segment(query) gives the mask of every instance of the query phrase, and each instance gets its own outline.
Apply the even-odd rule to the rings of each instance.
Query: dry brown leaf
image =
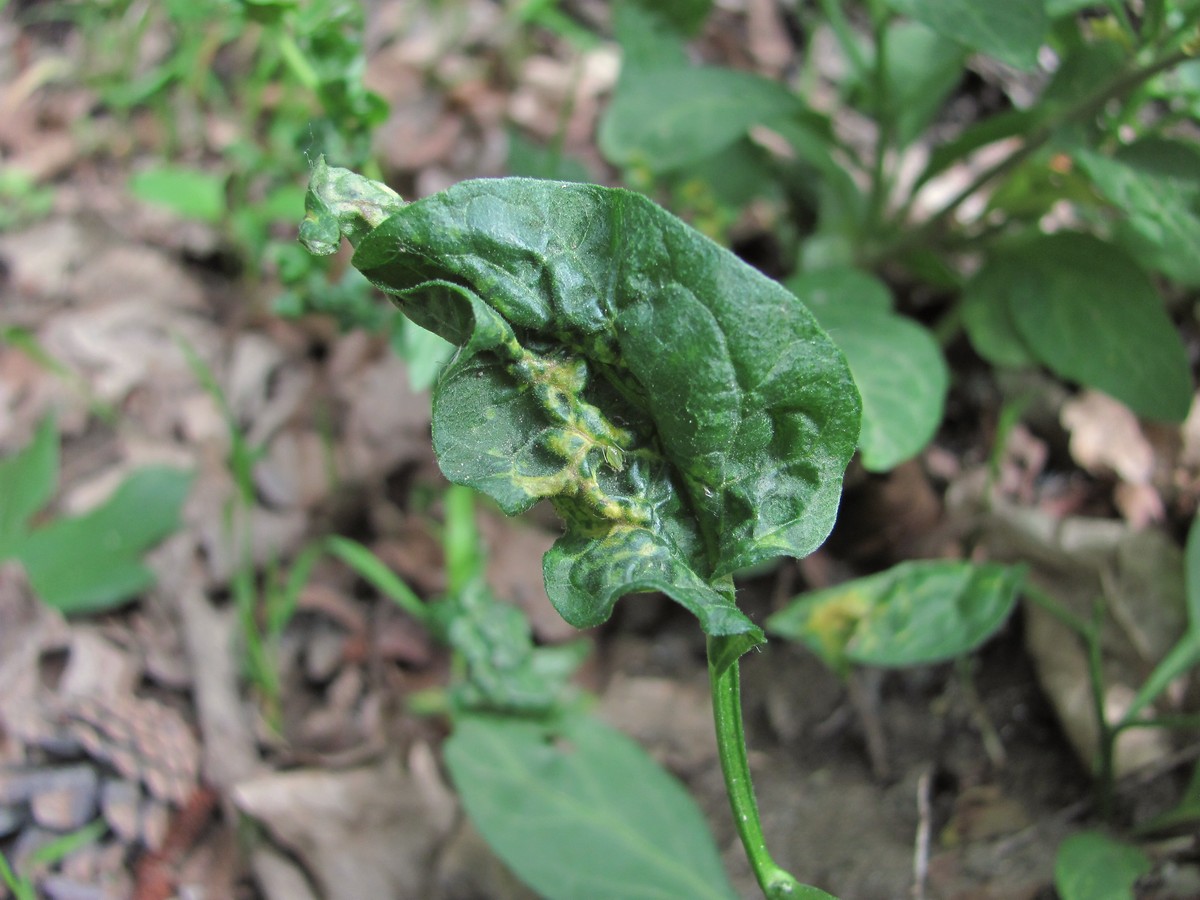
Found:
[[[1063,405],[1060,418],[1063,426],[1070,434],[1070,448],[1072,456],[1079,465],[1092,474],[1114,474],[1123,481],[1137,485],[1148,484],[1154,469],[1154,451],[1142,430],[1137,418],[1127,406],[1098,391],[1085,391]]]
[[[311,769],[266,775],[236,785],[232,799],[241,811],[263,823],[273,836],[306,864],[328,900],[358,900],[369,897],[427,897],[425,878],[428,860],[445,833],[444,819],[417,790],[412,777],[393,763],[339,772]]]
[[[299,508],[310,509],[325,499],[335,486],[334,473],[330,471],[332,463],[336,471],[336,448],[315,431],[288,430],[277,435],[270,443],[265,456],[255,467],[255,484],[264,499],[277,508]]]
[[[627,676],[617,673],[608,685],[597,711],[604,721],[638,741],[657,759],[673,771],[684,776],[698,772],[714,761],[717,753],[710,708],[710,699],[706,685],[683,683],[675,679]]]
[[[1071,518],[1063,520],[1039,511],[1014,507],[996,500],[988,526],[987,549],[990,558],[1024,563],[1030,567],[1030,579],[1081,619],[1090,621],[1095,600],[1103,598],[1107,617],[1103,648],[1107,692],[1105,701],[1115,709],[1123,708],[1152,666],[1162,659],[1183,631],[1185,623],[1181,552],[1170,537],[1155,529],[1135,530],[1125,523],[1107,519]],[[1091,766],[1096,758],[1098,731],[1095,721],[1086,655],[1079,637],[1035,605],[1027,606],[1026,642],[1038,677],[1081,761]],[[1170,751],[1168,737],[1159,730],[1129,731],[1118,745],[1117,770],[1125,773]]]
[[[402,462],[428,457],[431,453],[429,436],[430,400],[427,392],[415,392],[410,389],[406,364],[391,352],[385,351],[382,355],[358,370],[337,381],[336,390],[348,409],[343,439],[349,470],[345,476],[363,479],[391,470]]]
[[[216,337],[211,329],[191,316],[178,313],[163,305],[163,298],[156,295],[143,295],[65,313],[54,318],[41,333],[43,345],[52,356],[87,380],[94,395],[105,402],[119,403],[135,388],[145,386],[159,394],[178,391],[195,383],[176,338],[183,338],[203,356]]]
[[[105,242],[105,235],[73,219],[53,218],[22,231],[0,235],[0,257],[4,260],[7,271],[4,287],[3,307],[8,324],[37,328],[59,309],[62,302],[74,294],[70,289],[76,273]]]

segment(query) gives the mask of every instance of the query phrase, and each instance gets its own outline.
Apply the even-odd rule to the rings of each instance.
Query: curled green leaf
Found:
[[[469,181],[413,204],[377,195],[362,204],[365,188],[347,172],[317,168],[310,194],[310,247],[326,248],[331,221],[358,246],[352,262],[415,322],[459,346],[434,389],[433,442],[448,479],[482,490],[511,515],[549,499],[566,522],[566,532],[544,560],[548,594],[564,618],[582,628],[605,620],[620,595],[661,590],[696,614],[707,633],[761,641],[762,631],[736,609],[729,574],[779,555],[805,555],[819,545],[833,525],[844,471],[858,437],[860,402],[844,358],[795,296],[637,193],[588,185],[518,179]]]

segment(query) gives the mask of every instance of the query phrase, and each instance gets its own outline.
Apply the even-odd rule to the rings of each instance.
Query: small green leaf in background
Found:
[[[737,896],[728,882],[715,843],[699,810],[684,788],[629,738],[590,717],[573,714],[552,729],[529,721],[473,716],[459,718],[444,750],[447,766],[470,817],[504,862],[535,891],[551,900],[591,900],[607,896],[627,900],[674,898],[731,900]]]
[[[145,202],[165,207],[186,219],[192,219],[215,224],[222,220],[226,211],[225,176],[184,166],[170,165],[158,165],[137,173],[130,178],[129,189],[135,197]]]
[[[1184,570],[1185,599],[1187,614],[1187,628],[1167,653],[1157,663],[1146,678],[1123,714],[1121,722],[1126,723],[1136,721],[1142,711],[1148,707],[1166,690],[1169,685],[1200,662],[1200,527],[1195,519],[1189,532],[1185,551]]]
[[[537,144],[518,131],[510,130],[508,137],[508,158],[506,167],[509,175],[586,183],[596,181],[585,164],[577,158],[564,154],[560,146]]]
[[[22,565],[36,594],[47,604],[65,613],[97,612],[117,605],[151,584],[154,576],[140,563],[140,555],[178,527],[179,513],[191,483],[190,473],[161,467],[146,467],[131,473],[104,504],[76,518],[57,518],[39,525],[32,521],[53,496],[57,483],[59,458],[58,437],[53,417],[44,419],[30,445],[0,463],[0,561],[13,558]]]
[[[59,442],[54,418],[49,416],[39,424],[33,440],[27,447],[5,459],[0,459],[0,560],[13,556],[27,532],[28,520],[52,498],[57,485],[59,461]]]
[[[659,174],[672,171],[710,156],[733,144],[755,125],[768,123],[773,119],[801,115],[806,111],[801,99],[780,83],[748,73],[715,67],[692,67],[646,70],[622,81],[599,127],[598,143],[606,158],[617,165],[639,164]]]
[[[535,647],[528,618],[518,609],[496,598],[478,578],[455,594],[440,601],[431,608],[447,643],[460,655],[465,665],[464,678],[452,688],[456,707],[461,710],[524,716],[546,716],[559,708],[573,695],[568,680],[590,651],[591,644],[586,640],[546,647]]]
[[[49,605],[67,614],[98,612],[115,606],[152,584],[154,575],[140,562],[140,555],[179,527],[179,513],[191,485],[192,475],[182,470],[147,466],[132,472],[103,505],[77,518],[57,519],[33,531],[17,548],[14,556],[21,562],[37,595]]]
[[[16,166],[4,164],[0,166],[0,232],[14,229],[40,219],[49,214],[54,206],[55,193],[53,188],[40,184],[30,173]]]
[[[964,299],[964,322],[973,344],[982,355],[997,363],[1018,362],[1023,351],[1060,376],[1100,390],[1125,403],[1138,415],[1165,421],[1183,421],[1192,401],[1192,380],[1186,350],[1152,282],[1136,262],[1118,248],[1086,234],[1058,233],[1032,239],[992,260],[968,285]]]
[[[1075,158],[1103,195],[1123,216],[1116,237],[1130,252],[1147,265],[1183,285],[1194,286],[1200,284],[1200,152],[1193,144],[1156,138],[1148,138],[1121,148],[1112,158],[1088,150],[1076,151]]]
[[[1185,574],[1186,602],[1189,631],[1200,633],[1200,516],[1194,519],[1189,532],[1185,549]]]
[[[997,255],[988,261],[965,288],[962,303],[963,325],[973,347],[983,358],[994,365],[1013,368],[1034,367],[1038,362],[1019,334],[1010,311],[1010,298],[1023,294],[1038,296],[1042,287],[1035,272],[1027,267],[1023,260],[1004,255]]]
[[[1097,6],[1105,6],[1113,10],[1122,0],[1102,0],[1098,2],[1094,0],[1045,0],[1046,13],[1050,18],[1055,19],[1074,14],[1084,9]]]
[[[619,5],[625,7],[637,7],[659,18],[663,23],[684,36],[696,33],[705,21],[713,5],[712,0],[621,0]]]
[[[1067,838],[1059,848],[1055,865],[1055,887],[1062,900],[1135,900],[1133,886],[1137,879],[1151,869],[1150,859],[1139,848],[1114,840],[1096,831],[1086,831]]]
[[[991,0],[888,0],[889,5],[897,12],[919,21],[944,37],[962,44],[972,50],[985,53],[1019,69],[1028,70],[1036,67],[1038,52],[1046,36],[1048,21],[1043,0],[1004,0],[998,3]]]
[[[887,49],[885,60],[886,98],[875,98],[881,104],[880,115],[893,117],[898,145],[906,146],[916,139],[940,111],[946,98],[960,83],[967,54],[960,45],[946,40],[933,30],[918,22],[899,20],[890,26],[886,35]]]
[[[422,391],[431,387],[453,352],[454,347],[442,337],[400,316],[395,327],[399,334],[393,336],[392,346],[406,363],[410,388],[415,391]]]
[[[959,656],[973,649],[998,629],[1012,611],[1024,576],[1021,569],[1009,566],[952,561],[917,561],[901,563],[886,571],[798,597],[791,605],[767,619],[767,632],[804,643],[836,671],[844,674],[851,664],[887,667],[902,667],[934,663]]]
[[[887,471],[921,451],[931,439],[941,422],[950,375],[939,345],[928,330],[911,319],[892,313],[890,295],[886,285],[864,272],[848,269],[832,269],[797,275],[786,283],[809,307],[845,355],[863,400],[863,414],[859,445],[863,466],[871,471]]]

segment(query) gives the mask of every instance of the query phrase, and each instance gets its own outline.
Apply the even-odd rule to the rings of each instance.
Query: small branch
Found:
[[[1118,76],[1087,99],[1052,116],[1017,149],[979,174],[936,212],[919,225],[906,231],[896,242],[883,248],[872,262],[877,264],[883,256],[893,256],[928,240],[968,199],[996,179],[1012,171],[1046,145],[1058,130],[1065,125],[1088,118],[1101,110],[1109,102],[1136,88],[1153,77],[1191,58],[1185,51],[1177,51],[1152,64]]]
[[[918,828],[917,827],[913,861],[914,879],[912,894],[913,900],[925,900],[931,840],[932,820],[931,787],[932,780],[930,771],[926,769],[919,777],[917,787]]]

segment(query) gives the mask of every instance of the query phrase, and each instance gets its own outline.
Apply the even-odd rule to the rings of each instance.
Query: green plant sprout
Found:
[[[41,846],[29,855],[27,862],[30,868],[46,865],[52,865],[72,854],[77,850],[94,842],[108,832],[108,824],[102,819],[98,819],[73,832],[58,837]],[[0,852],[0,884],[4,885],[12,893],[14,900],[37,900],[38,893],[32,878],[19,871]]]
[[[548,498],[567,527],[543,561],[547,595],[567,621],[580,628],[602,623],[625,594],[660,590],[696,615],[706,636],[719,750],[737,828],[766,897],[827,896],[780,869],[766,849],[751,784],[740,715],[738,658],[765,639],[761,630],[736,607],[732,578],[734,571],[783,555],[805,556],[824,540],[834,520],[844,471],[857,442],[861,403],[844,358],[796,297],[637,193],[588,185],[515,179],[465,182],[427,199],[407,204],[386,186],[319,160],[314,166],[300,240],[315,254],[335,253],[344,235],[357,248],[352,263],[415,321],[459,347],[433,389],[433,442],[448,480],[481,490],[512,516]]]
[[[1124,711],[1114,721],[1106,710],[1104,701],[1107,691],[1102,662],[1103,603],[1098,600],[1095,615],[1090,621],[1078,616],[1044,591],[1030,584],[1025,587],[1026,597],[1076,632],[1086,649],[1092,702],[1099,732],[1095,769],[1099,809],[1106,817],[1112,814],[1116,783],[1115,767],[1117,741],[1126,730],[1142,728],[1200,729],[1200,714],[1154,714],[1149,710],[1173,682],[1200,664],[1200,525],[1193,521],[1186,546],[1184,575],[1187,621],[1185,631],[1149,674]],[[1150,833],[1180,824],[1200,821],[1200,770],[1199,766],[1180,802],[1172,809],[1142,825],[1139,830]]]

